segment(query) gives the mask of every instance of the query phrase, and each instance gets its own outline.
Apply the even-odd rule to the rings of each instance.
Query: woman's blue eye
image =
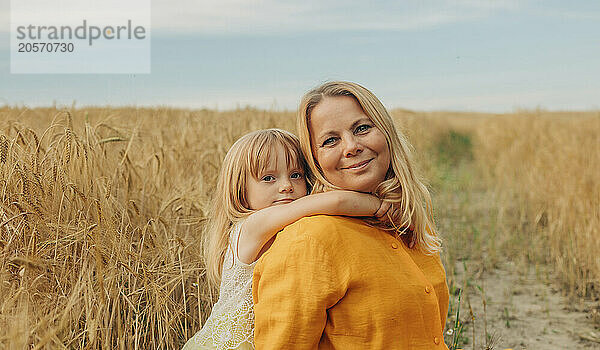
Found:
[[[335,143],[335,138],[333,137],[331,137],[327,139],[323,142],[323,144],[321,145],[326,146],[332,144],[334,141]]]
[[[303,177],[303,174],[298,172],[294,173],[291,176],[292,179],[299,179]]]
[[[274,180],[275,178],[271,175],[268,175],[264,176],[260,179],[263,181],[269,182]]]
[[[365,131],[369,130],[372,126],[367,124],[363,124],[363,125],[358,126],[355,131],[357,133],[365,132]]]

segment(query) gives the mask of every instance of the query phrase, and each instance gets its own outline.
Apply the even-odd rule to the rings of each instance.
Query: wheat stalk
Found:
[[[0,163],[5,164],[7,160],[8,154],[9,143],[7,139],[4,135],[0,135]]]

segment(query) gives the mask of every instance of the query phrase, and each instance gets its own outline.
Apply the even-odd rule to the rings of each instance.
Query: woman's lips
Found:
[[[349,170],[357,170],[365,168],[370,162],[373,158],[367,160],[357,163],[356,163],[350,166],[342,168],[342,169]]]

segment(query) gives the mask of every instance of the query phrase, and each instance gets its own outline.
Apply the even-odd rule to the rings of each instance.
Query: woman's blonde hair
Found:
[[[212,206],[208,222],[205,228],[204,257],[209,282],[212,287],[218,288],[220,283],[226,250],[228,249],[229,235],[233,225],[249,215],[253,211],[249,208],[246,188],[248,176],[259,177],[269,164],[269,160],[275,159],[275,146],[281,146],[284,150],[287,164],[297,167],[306,172],[308,168],[301,151],[298,138],[289,132],[279,129],[266,129],[252,132],[243,136],[232,145],[225,157],[223,162],[213,197]]]
[[[404,135],[398,132],[388,111],[372,92],[360,85],[355,83],[342,81],[333,81],[324,84],[307,92],[302,98],[297,118],[297,130],[299,134],[300,144],[308,165],[312,173],[313,193],[322,192],[329,188],[336,189],[341,189],[330,183],[325,177],[313,153],[310,134],[310,119],[312,111],[326,97],[348,96],[354,98],[374,124],[385,136],[389,148],[391,160],[390,167],[384,181],[377,187],[374,193],[381,198],[392,203],[394,209],[399,209],[397,217],[391,218],[394,225],[390,226],[378,221],[368,221],[368,223],[393,232],[398,236],[406,233],[413,234],[411,238],[422,251],[429,254],[433,254],[441,251],[441,239],[437,236],[433,218],[431,197],[428,190],[416,173],[412,153],[412,147]]]

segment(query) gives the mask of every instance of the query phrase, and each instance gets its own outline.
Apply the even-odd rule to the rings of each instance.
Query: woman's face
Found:
[[[374,191],[379,184],[384,181],[390,165],[390,154],[388,145],[384,135],[374,124],[364,112],[356,100],[349,96],[324,97],[313,109],[310,118],[310,129],[311,145],[314,157],[321,168],[326,179],[334,185],[344,189],[369,193]]]

